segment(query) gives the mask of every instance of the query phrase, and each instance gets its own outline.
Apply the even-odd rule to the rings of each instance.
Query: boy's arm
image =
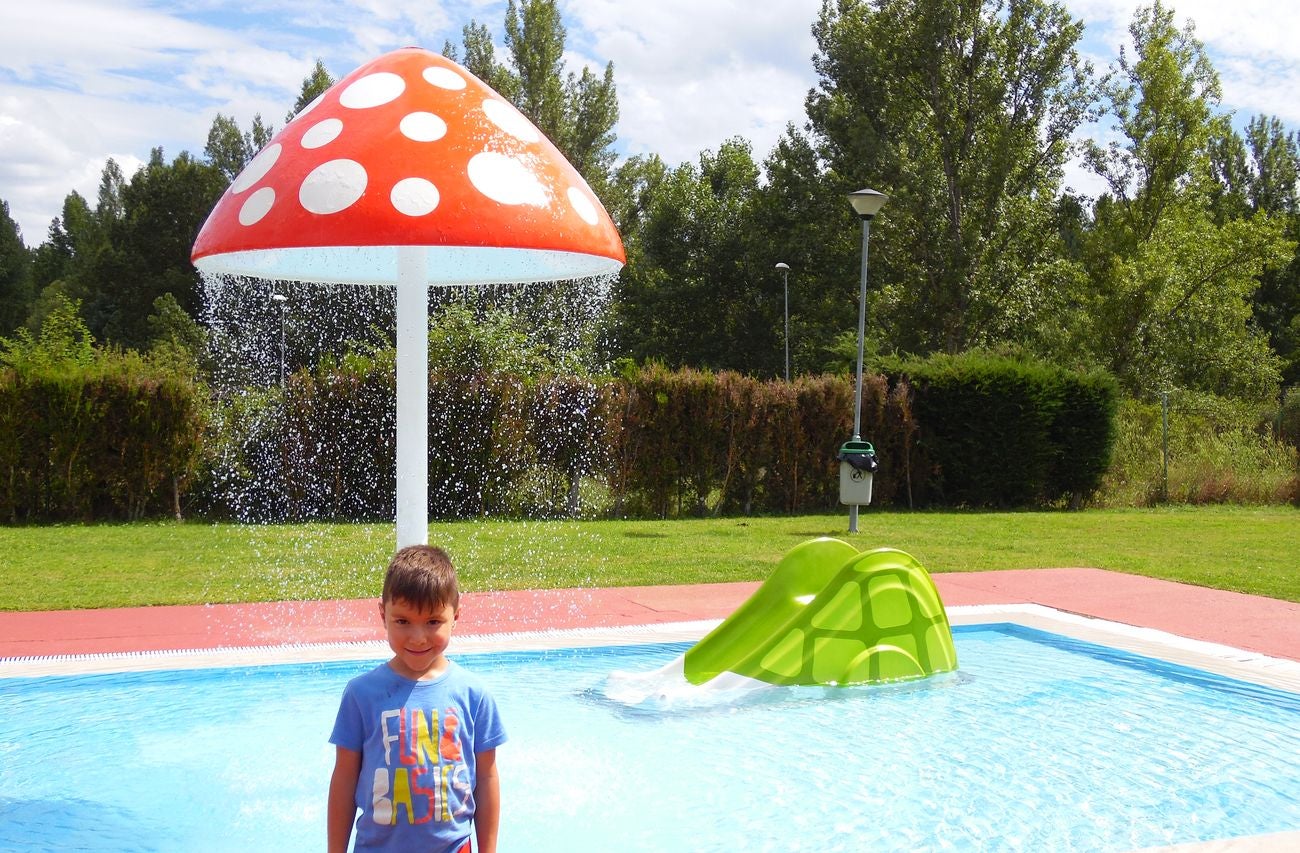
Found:
[[[356,815],[355,796],[361,765],[361,753],[337,745],[336,750],[336,760],[330,783],[327,812],[327,840],[329,853],[346,853]]]
[[[496,765],[496,749],[476,753],[475,812],[474,822],[478,853],[496,853],[501,804],[499,786],[499,780]]]

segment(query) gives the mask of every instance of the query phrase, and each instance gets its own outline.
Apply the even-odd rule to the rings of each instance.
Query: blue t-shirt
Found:
[[[454,851],[470,837],[475,808],[476,754],[495,748],[507,740],[494,700],[477,677],[450,661],[447,670],[437,679],[417,682],[400,676],[386,663],[350,681],[344,691],[330,742],[363,755],[355,799],[360,812],[355,825],[355,850],[407,850]]]

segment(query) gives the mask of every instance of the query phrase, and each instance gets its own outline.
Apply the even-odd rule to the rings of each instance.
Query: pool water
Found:
[[[1012,625],[955,628],[960,673],[909,687],[775,690],[742,703],[657,711],[627,708],[602,697],[603,681],[612,670],[652,670],[684,651],[682,644],[457,656],[490,682],[512,738],[498,753],[503,793],[502,851],[969,850],[1116,850],[1300,829],[1300,697]],[[324,804],[334,749],[326,742],[344,682],[375,663],[336,663],[0,680],[0,848],[187,851],[320,850],[324,844]]]

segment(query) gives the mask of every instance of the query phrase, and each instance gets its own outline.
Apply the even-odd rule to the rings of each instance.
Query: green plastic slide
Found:
[[[957,669],[957,659],[946,613],[929,573],[911,555],[886,547],[862,553],[844,541],[821,538],[799,544],[787,554],[767,581],[728,618],[684,654],[684,675],[691,684],[703,684],[726,672],[777,685],[852,685],[912,679]]]

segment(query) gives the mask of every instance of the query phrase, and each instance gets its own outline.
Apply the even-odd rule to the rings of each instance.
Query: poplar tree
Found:
[[[510,64],[500,63],[487,26],[472,22],[462,29],[464,57],[448,42],[442,52],[463,65],[519,108],[559,149],[600,196],[609,187],[616,155],[612,149],[619,112],[612,62],[600,74],[585,66],[579,74],[568,70],[564,58],[566,34],[557,0],[508,0],[503,37]]]
[[[21,325],[26,318],[32,299],[31,271],[32,257],[22,240],[20,228],[10,215],[10,210],[7,202],[0,200],[0,335],[9,334]]]
[[[1137,11],[1130,27],[1132,54],[1125,49],[1103,84],[1107,108],[1122,136],[1106,147],[1091,143],[1086,159],[1110,190],[1098,201],[1085,255],[1089,283],[1070,319],[1076,326],[1071,348],[1110,368],[1132,394],[1152,394],[1176,388],[1257,399],[1277,393],[1281,363],[1252,319],[1252,298],[1265,271],[1285,264],[1292,259],[1296,244],[1285,236],[1285,221],[1262,204],[1288,204],[1272,177],[1266,128],[1259,128],[1254,142],[1265,171],[1251,171],[1238,147],[1223,137],[1219,79],[1190,22],[1182,30],[1173,25],[1173,12],[1158,1]]]
[[[878,295],[872,317],[884,324],[892,346],[907,352],[960,351],[971,346],[1029,334],[1053,281],[1050,264],[1058,252],[1051,223],[1073,134],[1093,100],[1089,68],[1076,51],[1083,27],[1057,1],[1025,0],[825,0],[813,29],[818,48],[813,60],[819,83],[806,100],[810,125],[837,190],[847,192],[868,186],[890,195],[890,202],[873,227],[872,279]],[[826,227],[853,231],[853,215],[845,201],[838,219]]]

